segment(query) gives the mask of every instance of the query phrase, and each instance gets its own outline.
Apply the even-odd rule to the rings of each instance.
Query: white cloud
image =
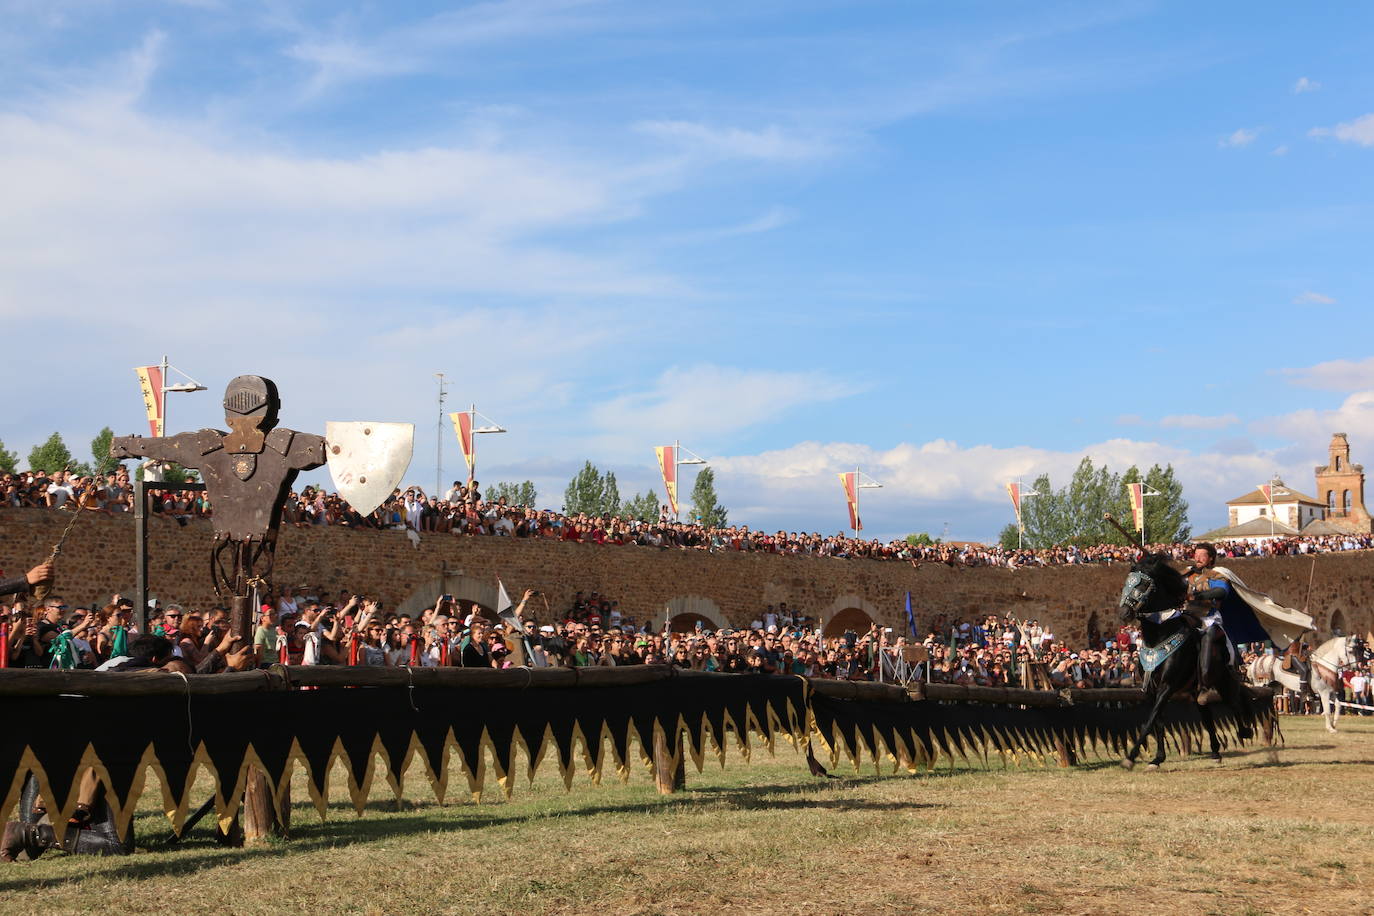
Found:
[[[832,154],[836,148],[831,141],[818,135],[790,132],[774,125],[755,130],[732,127],[717,127],[695,122],[675,120],[640,121],[634,128],[638,131],[671,143],[695,155],[713,159],[739,159],[782,162],[795,162],[821,158]]]
[[[1282,374],[1288,378],[1291,384],[1301,387],[1327,391],[1350,392],[1362,389],[1374,389],[1374,356],[1359,361],[1345,360],[1327,361],[1310,367],[1282,369]]]
[[[1308,92],[1313,92],[1321,88],[1321,83],[1304,76],[1298,79],[1293,86],[1292,90],[1294,94],[1300,94]]]
[[[1313,291],[1305,291],[1293,298],[1292,303],[1296,305],[1330,305],[1335,304],[1337,300],[1329,296]]]
[[[1287,155],[1289,151],[1289,147],[1285,144],[1280,144],[1271,151],[1272,155],[1281,157]]]
[[[1239,417],[1234,414],[1230,414],[1215,416],[1208,416],[1192,414],[1164,416],[1160,421],[1160,426],[1167,428],[1194,429],[1217,429],[1236,424],[1240,422]]]
[[[1334,431],[1347,432],[1352,442],[1366,449],[1374,450],[1374,389],[1352,393],[1335,409],[1307,409],[1251,423],[1252,431],[1285,439],[1290,442],[1317,445],[1324,453],[1324,446]],[[1330,370],[1325,380],[1319,375],[1297,383],[1310,387],[1326,389],[1338,384],[1363,378],[1366,384],[1374,372],[1374,363],[1366,361],[1362,364],[1352,364],[1348,367],[1349,375],[1343,377],[1335,370]]]
[[[1259,136],[1259,129],[1240,128],[1218,142],[1218,145],[1222,147],[1244,147],[1250,145]]]
[[[1320,127],[1311,129],[1308,135],[1314,137],[1330,137],[1345,142],[1349,142],[1366,147],[1374,146],[1374,112],[1360,116],[1352,121],[1341,123],[1331,128]]]
[[[903,444],[884,450],[847,442],[801,442],[789,448],[752,455],[713,457],[717,486],[726,505],[747,502],[760,510],[749,518],[757,527],[775,528],[797,518],[809,518],[808,528],[835,532],[845,525],[845,508],[835,474],[858,467],[884,485],[881,490],[865,491],[863,514],[871,536],[893,536],[922,528],[938,531],[942,518],[951,521],[951,537],[992,538],[998,528],[1012,520],[1004,483],[1019,478],[1028,483],[1040,474],[1048,474],[1054,487],[1066,485],[1083,456],[1119,472],[1131,466],[1172,465],[1184,486],[1194,524],[1208,527],[1225,522],[1224,501],[1252,487],[1277,468],[1289,479],[1299,481],[1319,456],[1302,452],[1285,461],[1279,453],[1224,454],[1210,451],[1199,453],[1147,441],[1112,439],[1077,450],[1054,450],[1029,447],[964,446],[945,440]],[[1326,437],[1315,448],[1325,448]]]

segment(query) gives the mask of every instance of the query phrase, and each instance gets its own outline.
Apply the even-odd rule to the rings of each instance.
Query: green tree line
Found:
[[[1035,549],[1067,545],[1126,544],[1126,539],[1103,518],[1108,512],[1135,535],[1127,485],[1140,482],[1160,494],[1144,499],[1145,535],[1149,543],[1177,542],[1187,540],[1191,533],[1187,502],[1171,465],[1153,465],[1143,475],[1134,464],[1124,473],[1114,473],[1105,465],[1097,466],[1086,456],[1078,466],[1068,484],[1055,490],[1048,475],[1040,475],[1029,488],[1038,495],[1022,498],[1022,516],[1025,526],[1023,545]],[[1001,531],[1000,542],[1003,547],[1016,548],[1018,541],[1017,526],[1012,522]]]

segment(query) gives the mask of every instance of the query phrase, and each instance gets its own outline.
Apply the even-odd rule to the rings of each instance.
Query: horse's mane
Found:
[[[1132,569],[1146,575],[1154,582],[1158,595],[1167,602],[1163,607],[1173,608],[1182,605],[1187,597],[1187,584],[1182,574],[1171,564],[1167,555],[1162,553],[1151,553],[1145,555],[1133,565]]]

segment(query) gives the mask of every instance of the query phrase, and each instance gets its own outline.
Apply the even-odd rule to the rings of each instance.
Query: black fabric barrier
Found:
[[[397,795],[417,760],[441,802],[450,790],[452,756],[472,794],[480,794],[493,776],[508,795],[514,787],[516,753],[524,751],[528,778],[547,761],[557,766],[567,786],[580,767],[597,782],[609,766],[625,779],[636,757],[652,770],[655,735],[661,733],[673,769],[686,754],[700,770],[708,753],[723,761],[730,734],[747,759],[755,739],[773,749],[778,738],[802,745],[819,736],[834,760],[889,759],[912,772],[941,758],[988,761],[990,753],[1037,758],[1104,747],[1118,753],[1147,715],[1137,691],[1122,691],[1136,701],[1039,706],[909,699],[898,688],[816,682],[792,676],[712,675],[640,668],[632,671],[440,673],[319,671],[316,689],[286,689],[294,675],[277,668],[273,674],[179,677],[0,671],[0,699],[7,723],[0,731],[0,788],[4,788],[3,813],[14,809],[26,773],[33,772],[59,832],[75,808],[79,774],[92,766],[105,786],[120,834],[129,826],[150,767],[162,781],[164,808],[178,832],[195,802],[188,791],[199,767],[215,778],[215,811],[225,827],[238,811],[250,766],[263,770],[279,813],[294,765],[303,766],[314,805],[325,814],[327,777],[337,763],[346,769],[352,802],[361,814],[382,756],[386,778]],[[1168,705],[1164,727],[1176,746],[1186,734],[1200,747],[1205,739],[1196,705],[1177,701]],[[1252,696],[1257,725],[1273,727],[1270,701]],[[1223,741],[1235,734],[1234,722],[1214,706]],[[370,679],[390,686],[342,686],[350,678]]]

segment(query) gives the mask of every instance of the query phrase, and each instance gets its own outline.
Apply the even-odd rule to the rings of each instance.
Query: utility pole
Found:
[[[433,495],[437,498],[444,492],[442,488],[444,424],[445,416],[444,407],[446,392],[445,374],[441,372],[435,373],[438,387],[438,410],[436,426],[436,483]]]

